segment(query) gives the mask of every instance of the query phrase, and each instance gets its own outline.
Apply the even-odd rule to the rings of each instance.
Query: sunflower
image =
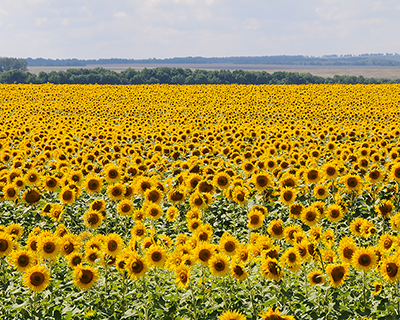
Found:
[[[13,241],[18,240],[22,237],[24,230],[24,229],[20,224],[16,223],[11,223],[11,224],[7,226],[5,230],[11,237]]]
[[[197,189],[199,193],[204,194],[206,193],[213,194],[215,193],[215,189],[213,184],[206,180],[202,180],[197,184],[196,189]]]
[[[76,195],[75,190],[71,189],[67,186],[64,186],[61,190],[59,196],[61,203],[66,204],[71,204],[75,201],[76,197]]]
[[[178,188],[173,188],[168,194],[168,200],[172,202],[174,204],[179,204],[183,203],[186,199],[186,193],[185,191]]]
[[[80,185],[83,181],[83,175],[81,170],[72,170],[69,174],[69,179],[73,184]]]
[[[382,259],[380,263],[380,271],[381,275],[385,281],[392,283],[393,283],[397,282],[400,278],[400,263],[398,257],[394,256],[389,256],[387,257]]]
[[[160,190],[155,187],[153,187],[148,189],[147,189],[144,194],[145,198],[146,201],[150,203],[160,204],[160,203],[162,200],[164,195],[163,194]]]
[[[314,270],[310,272],[307,277],[309,283],[314,286],[316,285],[323,284],[325,279],[324,273],[320,270]]]
[[[135,188],[137,193],[143,195],[145,195],[144,194],[146,190],[151,188],[153,184],[149,177],[147,177],[141,176],[136,183],[136,188]]]
[[[374,295],[378,295],[379,294],[382,292],[383,287],[382,283],[378,282],[375,282],[373,283],[374,289],[372,292]]]
[[[41,178],[40,174],[35,170],[34,169],[29,169],[25,175],[25,183],[30,186],[36,185],[40,184]]]
[[[44,257],[42,258],[52,259],[57,257],[60,252],[60,243],[58,238],[53,234],[50,234],[46,235],[40,235],[38,241],[37,245],[37,249],[39,256]]]
[[[322,172],[325,178],[328,179],[333,180],[337,178],[339,174],[339,172],[335,164],[333,163],[326,163],[322,168]]]
[[[43,182],[44,186],[47,191],[54,191],[58,188],[59,184],[59,182],[57,178],[52,176],[46,176],[43,180]]]
[[[211,244],[207,242],[200,242],[194,249],[192,253],[194,258],[199,262],[206,266],[207,266],[210,259],[214,254],[214,246]]]
[[[145,209],[145,216],[153,220],[159,220],[163,213],[163,211],[159,204],[154,203],[149,203]]]
[[[230,266],[231,271],[231,275],[232,277],[237,279],[240,282],[244,280],[248,277],[248,274],[244,266],[243,266],[232,260]]]
[[[18,197],[18,188],[13,184],[8,184],[4,186],[2,191],[4,195],[4,198],[9,201],[13,201],[17,199]]]
[[[98,278],[98,273],[97,269],[90,266],[84,265],[78,265],[78,266],[74,268],[73,275],[74,283],[78,288],[86,290],[92,288],[96,283],[99,277]]]
[[[362,186],[362,182],[361,178],[357,175],[353,175],[349,174],[341,178],[341,181],[345,187],[346,190],[349,191],[359,191]]]
[[[110,199],[115,201],[118,200],[122,199],[126,190],[126,186],[120,183],[117,183],[113,185],[109,185],[107,189],[107,194],[109,198]]]
[[[167,221],[172,222],[174,222],[178,216],[179,214],[179,210],[175,206],[171,206],[167,209],[166,214]]]
[[[167,252],[164,247],[157,244],[154,244],[147,249],[145,253],[146,259],[149,265],[156,267],[161,268],[163,267],[165,262],[167,259]]]
[[[396,214],[392,217],[390,221],[391,229],[394,231],[400,231],[400,213],[398,213]]]
[[[53,203],[52,205],[51,203],[51,208],[49,213],[48,214],[52,221],[60,221],[62,216],[64,213],[64,211],[63,206],[57,203]]]
[[[98,200],[92,200],[94,201],[90,204],[89,209],[92,210],[98,211],[102,211],[106,209],[106,203],[105,201],[101,199],[96,199]]]
[[[132,201],[127,199],[124,199],[120,201],[117,206],[117,212],[118,212],[120,216],[125,216],[130,215],[132,214],[134,209],[134,205]]]
[[[208,265],[211,273],[215,276],[224,276],[228,275],[230,271],[229,268],[230,263],[229,262],[229,258],[227,255],[220,253],[215,253],[209,260]]]
[[[280,239],[284,237],[284,232],[283,221],[280,219],[275,219],[271,221],[270,220],[270,225],[268,226],[267,231],[271,236],[277,239]]]
[[[341,264],[333,265],[335,264],[330,264],[326,267],[326,271],[329,277],[331,286],[336,288],[342,286],[344,282],[349,271],[349,268],[347,264]]]
[[[245,203],[247,199],[246,198],[248,194],[248,190],[244,187],[240,186],[235,186],[232,192],[232,200],[238,204],[241,205]]]
[[[122,273],[127,270],[125,268],[130,257],[130,255],[129,251],[125,251],[124,249],[116,258],[115,265],[117,270]]]
[[[246,316],[239,312],[235,310],[233,311],[227,310],[218,317],[218,320],[246,320]]]
[[[247,226],[247,228],[252,229],[257,229],[261,227],[262,227],[263,223],[264,216],[260,210],[254,209],[254,206],[247,214],[249,220]]]
[[[22,177],[15,177],[13,181],[13,185],[19,190],[23,189],[25,186],[25,179]]]
[[[50,273],[48,269],[44,266],[42,265],[36,265],[27,269],[24,275],[23,276],[23,281],[25,286],[30,288],[32,291],[39,292],[43,291],[50,283]]]
[[[393,165],[391,169],[389,178],[392,180],[397,181],[395,182],[400,183],[400,163],[397,163]]]
[[[334,230],[330,229],[326,229],[321,235],[322,242],[325,247],[329,249],[331,249],[333,245],[335,242],[335,237]]]
[[[349,227],[352,234],[356,236],[361,236],[362,234],[362,225],[363,225],[365,221],[366,220],[360,217],[358,217],[351,221],[351,222]]]
[[[387,233],[383,233],[380,237],[378,244],[378,248],[384,253],[387,253],[394,249],[396,245],[396,237],[392,235]]]
[[[322,174],[318,169],[314,168],[310,168],[304,172],[303,176],[306,182],[309,184],[317,183],[322,177]]]
[[[10,255],[9,259],[9,263],[14,266],[17,271],[22,272],[26,270],[33,265],[34,261],[34,256],[32,252],[33,251],[22,249],[18,249],[14,251]]]
[[[343,211],[340,205],[335,204],[331,204],[327,209],[325,216],[326,217],[328,221],[335,223],[339,222],[343,217],[344,215]]]
[[[308,226],[312,226],[316,224],[319,221],[320,217],[320,213],[318,209],[312,206],[309,206],[303,210],[300,216],[301,221]]]
[[[384,176],[383,172],[377,167],[373,167],[375,168],[371,168],[371,170],[367,173],[366,177],[366,181],[371,183],[375,183],[379,182],[383,180]]]
[[[84,221],[84,224],[88,227],[95,229],[99,227],[102,223],[103,219],[103,216],[100,212],[93,210],[88,209],[90,210],[86,211],[83,217]]]
[[[38,203],[41,199],[41,195],[39,191],[35,189],[31,188],[24,192],[22,198],[25,204],[30,205],[34,205]]]
[[[289,210],[289,216],[292,218],[296,219],[300,219],[300,216],[304,208],[304,206],[300,203],[294,203],[290,205]]]
[[[118,166],[117,166],[113,164],[107,164],[104,168],[104,179],[109,183],[114,183],[120,180],[122,176],[122,174]]]
[[[127,262],[126,269],[128,273],[132,279],[136,280],[144,276],[149,271],[149,267],[145,259],[136,252],[133,252],[130,258]]]
[[[84,187],[87,193],[92,194],[100,192],[100,191],[102,187],[103,183],[102,179],[93,174],[89,174],[86,178],[84,182]]]
[[[67,234],[60,240],[61,244],[61,254],[65,256],[66,256],[76,251],[78,251],[81,245],[80,240],[76,235],[72,234]]]
[[[250,261],[250,245],[246,244],[239,244],[239,246],[236,252],[236,254],[234,258],[233,257],[233,261],[237,261],[240,263],[246,264],[247,263]]]
[[[146,236],[147,230],[144,224],[140,223],[136,223],[132,228],[131,232],[132,238],[137,239],[142,239]]]
[[[354,242],[353,238],[344,236],[341,240],[340,239],[339,245],[337,250],[340,258],[343,262],[347,263],[351,263],[354,254],[358,249],[357,245]]]
[[[95,264],[101,259],[102,259],[102,254],[99,249],[95,248],[85,248],[85,258],[87,261],[89,263],[94,265]]]
[[[275,259],[267,257],[268,258],[263,258],[261,263],[260,270],[261,273],[264,278],[277,281],[281,279],[284,275],[282,269],[281,264]]]
[[[282,255],[281,260],[289,270],[293,272],[297,272],[301,267],[302,261],[300,254],[296,248],[295,247],[291,247],[286,250]]]
[[[83,263],[83,257],[81,253],[77,252],[73,252],[67,256],[66,257],[67,262],[70,267],[73,268],[74,268]]]
[[[281,315],[281,314],[277,308],[276,308],[274,312],[272,308],[268,308],[268,310],[264,311],[263,312],[260,316],[262,320],[294,320],[294,317],[290,315]]]
[[[218,188],[223,190],[229,188],[230,182],[231,182],[231,178],[226,172],[222,171],[220,172],[218,172],[213,178],[213,184]]]
[[[115,233],[110,233],[105,237],[104,242],[101,249],[106,254],[112,257],[116,257],[122,250],[124,246],[124,242],[120,235]]]
[[[205,202],[203,197],[200,192],[195,192],[190,196],[189,201],[189,202],[192,208],[195,208],[202,209],[206,206],[206,202]]]
[[[230,256],[235,255],[236,249],[237,249],[239,245],[239,241],[228,232],[225,232],[221,237],[219,243],[219,247],[221,251]]]
[[[252,181],[255,186],[257,190],[262,191],[266,190],[272,183],[272,178],[266,173],[256,173],[258,174],[253,174],[252,178],[251,182]]]
[[[295,201],[296,197],[296,191],[294,188],[288,187],[283,187],[280,193],[280,199],[282,203],[288,206],[292,205]]]
[[[190,267],[184,264],[181,264],[175,268],[175,273],[176,277],[175,282],[178,288],[183,289],[187,289],[188,286],[190,281]]]
[[[299,225],[295,224],[296,225],[287,226],[284,231],[284,235],[285,239],[288,243],[293,244],[295,243],[295,239],[296,234],[303,232],[303,230]]]
[[[394,210],[394,206],[392,202],[389,200],[383,200],[382,202],[378,204],[375,208],[376,212],[385,219],[387,219],[392,215]]]
[[[323,185],[322,184],[318,184],[314,187],[313,191],[315,198],[322,200],[323,200],[328,196],[328,192],[327,188]]]
[[[200,241],[210,241],[212,237],[213,233],[212,227],[208,224],[201,224],[194,232],[194,236]]]

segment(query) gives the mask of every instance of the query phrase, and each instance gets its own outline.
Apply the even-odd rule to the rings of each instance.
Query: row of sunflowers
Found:
[[[7,318],[79,319],[83,317],[97,319],[298,319],[397,319],[400,315],[400,215],[399,211],[400,155],[398,120],[399,116],[400,85],[325,85],[283,86],[201,85],[190,86],[158,85],[131,86],[46,85],[0,85],[0,258],[1,312]]]

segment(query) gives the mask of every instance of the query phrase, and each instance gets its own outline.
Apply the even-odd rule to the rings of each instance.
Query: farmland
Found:
[[[19,85],[0,85],[0,258],[1,314],[7,319],[83,319],[322,319],[398,319],[400,315],[399,281],[400,277],[400,193],[400,147],[399,143],[400,85],[138,85],[134,86],[88,85]]]

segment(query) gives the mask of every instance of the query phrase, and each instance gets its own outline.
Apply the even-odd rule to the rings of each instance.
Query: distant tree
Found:
[[[27,61],[24,59],[16,58],[0,57],[0,73],[12,70],[19,70],[25,72],[27,71]]]

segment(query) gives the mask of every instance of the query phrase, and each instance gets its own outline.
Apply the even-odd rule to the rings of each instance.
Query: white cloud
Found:
[[[118,12],[112,15],[114,16],[112,17],[117,18],[124,18],[128,16],[126,12]]]
[[[399,30],[400,25],[398,0],[317,0],[312,1],[284,0],[280,1],[268,0],[120,0],[113,2],[102,0],[70,0],[66,1],[44,0],[1,0],[0,19],[0,41],[3,55],[24,57],[73,58],[90,58],[113,57],[140,58],[156,57],[161,58],[192,55],[217,56],[291,54],[307,54],[311,55],[353,53],[360,50],[367,52],[399,52],[400,40],[387,30]]]

